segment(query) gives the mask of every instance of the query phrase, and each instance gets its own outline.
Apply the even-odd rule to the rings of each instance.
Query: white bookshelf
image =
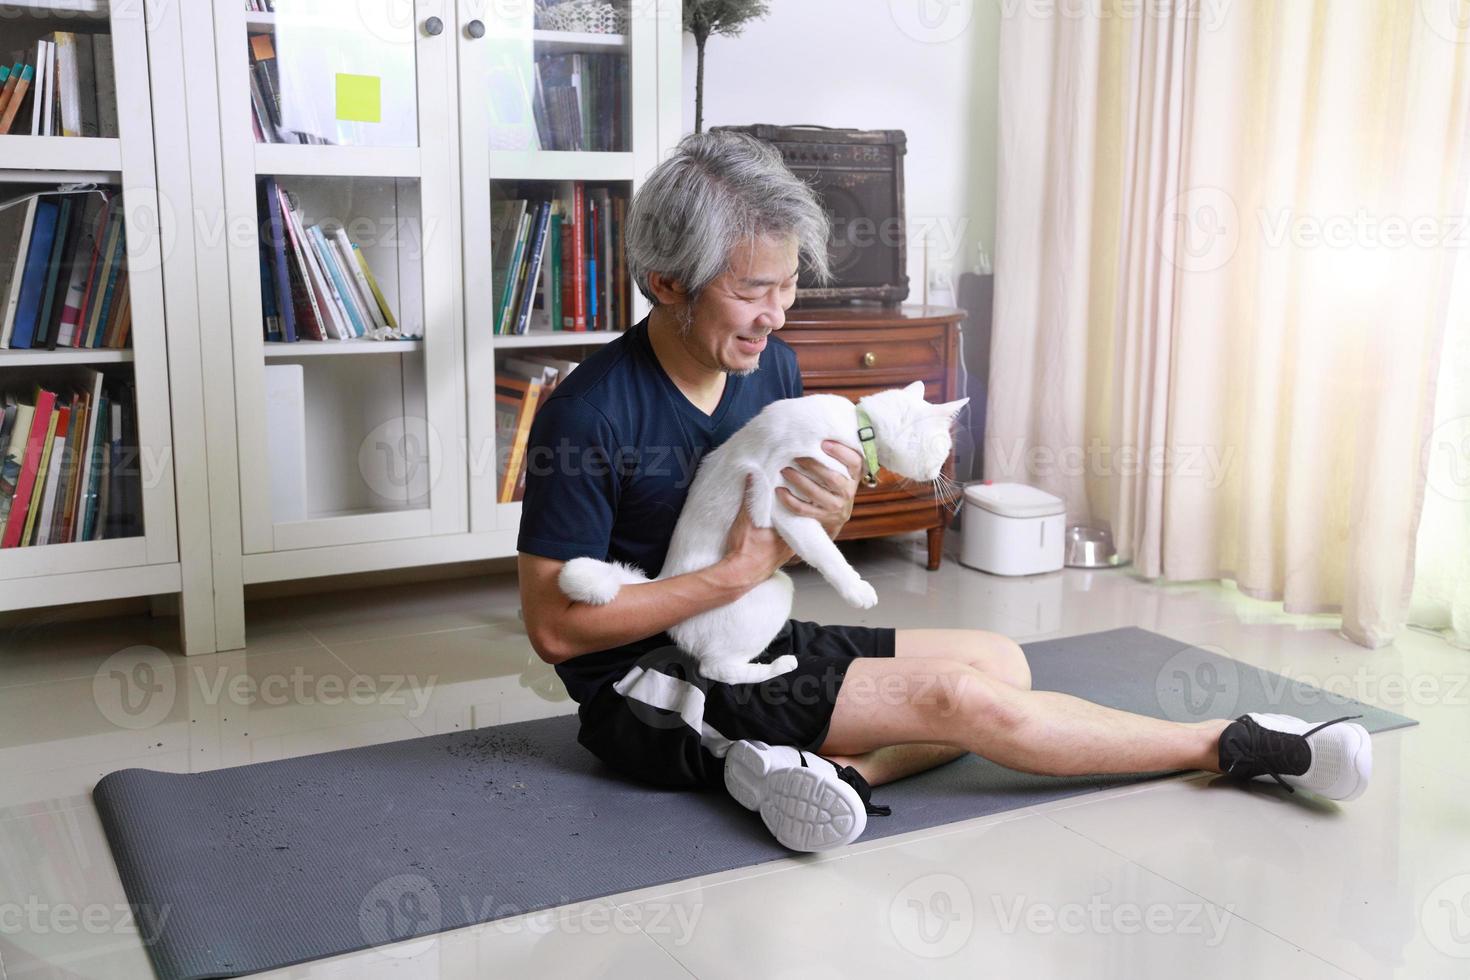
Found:
[[[632,181],[639,173],[637,156],[630,152],[580,152],[513,150],[499,150],[488,153],[489,170],[496,180],[597,181]]]
[[[493,346],[497,349],[584,347],[593,347],[608,343],[620,336],[622,331],[615,330],[582,332],[576,331],[553,331],[552,330],[532,330],[520,335],[499,335],[493,337]]]
[[[115,181],[122,170],[122,153],[120,140],[115,138],[90,138],[7,134],[0,136],[0,157],[6,171],[32,170],[38,172],[69,171],[73,174],[64,176],[111,177]]]
[[[100,0],[6,0],[4,27],[8,49],[34,51],[36,40],[58,30],[111,35],[119,135],[115,139],[26,135],[30,121],[18,116],[12,133],[0,137],[0,184],[5,184],[3,199],[71,184],[93,184],[122,190],[127,230],[128,293],[132,320],[128,349],[0,349],[0,388],[15,390],[35,380],[65,378],[70,367],[97,367],[109,377],[130,379],[136,388],[137,441],[149,460],[140,479],[142,533],[136,536],[0,549],[0,610],[116,598],[180,594],[187,579],[203,585],[182,597],[183,645],[188,651],[214,649],[216,636],[209,591],[210,564],[181,556],[179,530],[182,513],[192,520],[208,510],[203,497],[187,501],[176,495],[176,486],[189,481],[187,458],[197,457],[198,444],[176,438],[171,409],[187,410],[197,377],[172,371],[173,337],[164,329],[167,318],[162,275],[177,202],[159,193],[153,89],[149,65],[149,27],[138,4]],[[205,554],[209,548],[207,521],[199,522]]]
[[[299,341],[295,343],[266,343],[263,356],[267,359],[287,360],[299,357],[397,355],[423,351],[423,340],[387,340],[379,341],[358,339],[351,340]]]
[[[44,365],[69,364],[110,364],[130,362],[135,358],[132,349],[58,349],[18,350],[0,349],[0,368],[26,368]]]
[[[679,137],[680,8],[675,0],[634,1],[627,33],[612,36],[535,30],[531,4],[502,4],[491,0],[341,0],[370,6],[366,20],[348,15],[306,29],[346,30],[355,22],[378,25],[373,34],[395,58],[411,45],[413,67],[407,74],[382,73],[382,107],[413,106],[412,139],[340,146],[257,142],[252,129],[250,35],[269,34],[278,54],[291,48],[291,28],[303,22],[244,10],[244,0],[169,5],[151,28],[158,109],[187,146],[178,155],[160,156],[160,177],[186,184],[193,231],[173,250],[187,285],[188,365],[205,437],[197,461],[201,492],[189,497],[207,506],[215,647],[229,650],[244,645],[243,588],[252,583],[513,555],[520,505],[496,503],[493,390],[496,358],[544,349],[576,361],[621,336],[621,332],[547,330],[544,315],[523,335],[494,336],[489,329],[492,189],[506,181],[553,184],[568,191],[574,181],[610,186],[630,197],[641,178]],[[264,336],[256,192],[260,178],[275,178],[305,212],[340,221],[359,245],[405,328],[405,338],[267,342]],[[624,54],[629,58],[627,143],[614,153],[501,149],[493,139],[487,82],[493,60],[515,53]],[[300,404],[292,402],[287,416],[304,424],[299,457],[279,456],[280,443],[266,423],[265,372],[281,368],[301,374]],[[27,149],[27,169],[105,173],[114,166],[108,147]],[[273,447],[278,459],[300,458],[293,468],[282,461],[279,472],[305,488],[296,518],[277,520],[270,507]],[[378,244],[359,241],[351,223],[408,231]],[[647,311],[630,285],[634,322]],[[474,19],[488,29],[477,39],[468,27]],[[426,21],[438,17],[443,31],[431,36]]]
[[[394,147],[315,146],[282,144],[254,144],[255,175],[402,178],[419,178],[421,151],[416,148]]]
[[[468,386],[469,440],[472,458],[485,459],[488,446],[499,452],[495,430],[494,378],[499,358],[539,350],[555,351],[555,356],[576,361],[616,338],[646,311],[640,296],[632,292],[632,319],[611,331],[553,331],[543,320],[523,334],[495,335],[487,328],[495,315],[495,283],[471,262],[492,253],[491,206],[499,188],[534,186],[568,201],[575,181],[611,187],[630,199],[638,183],[679,135],[675,127],[661,128],[671,97],[676,98],[678,79],[659,74],[668,60],[668,45],[680,43],[677,35],[660,35],[661,22],[681,22],[681,8],[671,2],[633,3],[627,33],[602,35],[549,31],[535,28],[532,5],[499,5],[500,20],[485,19],[489,29],[484,39],[460,41],[460,77],[463,91],[488,92],[507,63],[527,64],[531,56],[624,54],[628,59],[628,113],[623,145],[615,150],[574,152],[503,148],[494,130],[497,120],[481,105],[461,118],[463,233],[466,261],[465,312],[469,377],[484,380]],[[495,466],[472,466],[469,493],[470,533],[496,536],[507,555],[513,553],[521,505],[499,502],[499,481]]]
[[[223,205],[229,226],[252,229],[252,234],[232,238],[228,247],[229,315],[228,345],[234,382],[233,431],[220,437],[237,448],[224,477],[239,485],[238,523],[217,516],[216,533],[239,539],[241,556],[350,546],[367,542],[427,538],[465,528],[463,470],[450,457],[462,441],[463,374],[460,370],[460,331],[455,315],[455,270],[452,106],[442,97],[452,82],[453,40],[447,31],[433,38],[422,31],[410,5],[378,4],[388,16],[377,33],[351,33],[358,23],[347,11],[331,22],[289,22],[307,33],[291,33],[276,15],[245,12],[241,1],[217,0],[207,44],[213,51],[219,91],[216,134],[224,170]],[[303,223],[341,224],[359,246],[406,336],[402,340],[316,340],[264,341],[256,194],[260,179],[272,178],[298,203]],[[300,80],[299,87],[280,96],[287,108],[322,77],[306,39],[314,35],[359,45],[387,64],[411,47],[412,71],[380,77],[383,107],[409,106],[408,138],[377,145],[370,126],[346,139],[333,129],[331,146],[257,142],[252,130],[250,35],[270,31],[281,73]],[[292,364],[301,374],[301,405],[288,413],[303,456],[280,455],[284,430],[267,424],[265,371]],[[305,491],[299,514],[275,511],[270,498],[273,479]],[[186,16],[186,36],[209,18]],[[243,572],[230,570],[228,576],[245,582]]]
[[[79,20],[107,21],[110,11],[109,4],[104,0],[7,0],[2,6],[10,10],[28,11],[40,14],[55,14],[75,22]]]

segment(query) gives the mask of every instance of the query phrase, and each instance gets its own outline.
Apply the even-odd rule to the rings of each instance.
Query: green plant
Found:
[[[769,13],[768,0],[683,0],[683,28],[694,36],[697,51],[696,86],[695,92],[696,110],[694,133],[702,133],[705,50],[708,39],[713,35],[738,36],[747,23],[765,16]]]

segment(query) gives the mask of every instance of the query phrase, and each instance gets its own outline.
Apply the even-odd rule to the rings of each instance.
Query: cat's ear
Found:
[[[921,381],[915,381],[904,388],[903,390],[906,395],[923,399],[925,392],[925,384]]]
[[[951,422],[958,417],[959,414],[968,403],[969,398],[967,397],[954,401],[940,404],[933,407],[935,415],[942,417]]]

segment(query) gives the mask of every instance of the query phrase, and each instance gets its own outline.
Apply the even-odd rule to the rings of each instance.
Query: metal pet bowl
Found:
[[[1079,525],[1074,525],[1067,528],[1065,538],[1064,563],[1066,567],[1081,568],[1101,568],[1116,567],[1125,563],[1120,561],[1113,544],[1109,529]]]

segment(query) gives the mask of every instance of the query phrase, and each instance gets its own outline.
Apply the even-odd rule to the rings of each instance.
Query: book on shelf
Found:
[[[502,335],[551,330],[581,331],[623,329],[631,319],[631,297],[621,243],[626,213],[626,196],[603,187],[592,187],[573,181],[569,201],[548,197],[543,188],[527,188],[523,198],[514,186],[492,201],[491,285],[494,301],[492,332]]]
[[[27,392],[8,390],[0,394],[0,549],[136,536],[142,531],[134,384],[130,379],[106,379],[101,372],[82,367],[59,383],[34,384]]]
[[[510,503],[523,499],[528,461],[526,450],[531,424],[536,412],[554,390],[577,367],[577,362],[528,351],[520,356],[502,358],[497,368],[495,387],[495,413],[498,467],[497,502]]]
[[[253,131],[257,142],[295,144],[328,145],[330,141],[316,134],[299,132],[287,127],[284,122],[282,111],[281,66],[275,50],[275,38],[272,33],[263,32],[248,34],[247,42],[250,71],[249,76]]]
[[[258,207],[262,238],[261,251],[262,329],[266,342],[292,342],[303,340],[393,339],[399,336],[399,322],[363,252],[339,223],[307,221],[296,197],[272,177],[264,177],[258,183]]]
[[[37,193],[0,211],[0,349],[121,348],[128,346],[131,322],[126,273],[124,220],[116,192],[108,190]]]
[[[118,133],[111,35],[58,30],[36,41],[34,48],[12,53],[0,79],[0,134],[13,133],[26,126],[30,135],[81,137],[116,137]]]
[[[537,129],[539,148],[544,150],[605,152],[622,150],[627,144],[628,58],[625,53],[568,53],[540,52],[535,55],[532,115]],[[511,115],[511,106],[497,108],[499,117]]]

